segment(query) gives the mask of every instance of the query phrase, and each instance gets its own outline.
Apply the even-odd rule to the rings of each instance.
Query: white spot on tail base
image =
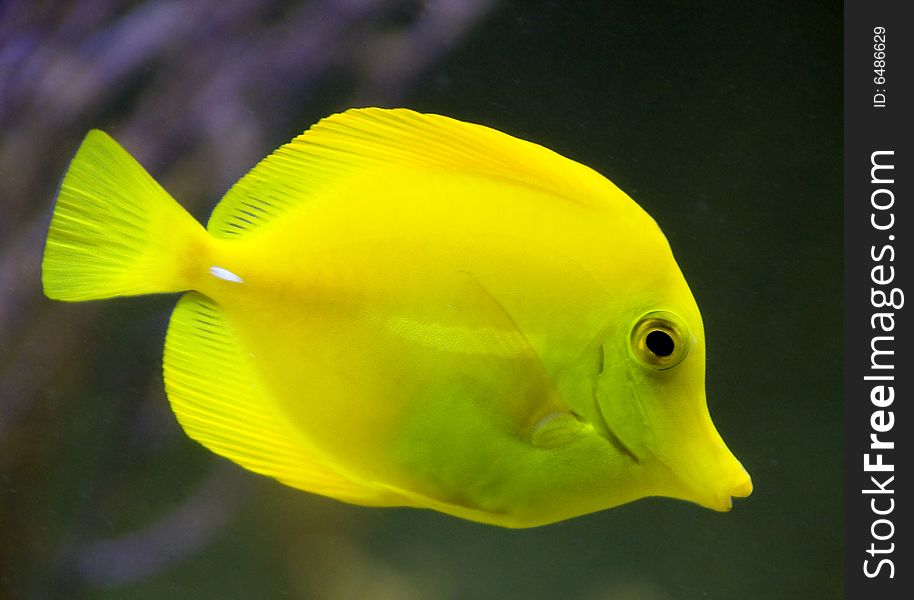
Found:
[[[241,277],[224,268],[217,266],[211,266],[209,269],[210,274],[217,278],[227,281],[237,283],[243,283],[244,281]]]

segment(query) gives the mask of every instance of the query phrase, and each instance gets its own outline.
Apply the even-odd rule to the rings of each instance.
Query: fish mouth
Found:
[[[731,482],[725,486],[725,492],[714,494],[704,501],[699,501],[699,504],[713,510],[720,512],[729,512],[733,506],[733,498],[744,498],[750,496],[753,490],[752,480],[743,467],[742,471],[743,477],[735,482]]]
[[[695,456],[696,461],[701,463],[701,468],[684,470],[660,459],[660,461],[678,482],[678,490],[670,495],[696,503],[706,508],[719,512],[729,512],[733,506],[733,498],[743,498],[751,495],[753,488],[752,480],[747,471],[724,445],[705,458]]]
[[[593,412],[598,418],[594,419],[592,424],[599,434],[603,437],[621,453],[629,458],[636,464],[640,465],[641,461],[637,454],[623,442],[621,438],[616,434],[610,426],[600,405],[597,396],[595,386],[591,386],[591,397],[594,408]]]

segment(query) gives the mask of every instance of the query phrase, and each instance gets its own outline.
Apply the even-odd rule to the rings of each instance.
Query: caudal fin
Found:
[[[182,291],[191,287],[187,274],[193,272],[193,262],[206,242],[206,231],[113,139],[101,131],[93,130],[86,137],[72,161],[62,183],[52,218],[42,264],[42,282],[45,295],[56,300],[79,301],[119,296]]]

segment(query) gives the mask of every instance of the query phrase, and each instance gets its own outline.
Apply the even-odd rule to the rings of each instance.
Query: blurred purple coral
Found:
[[[211,205],[237,177],[293,132],[330,113],[354,105],[392,105],[408,100],[410,88],[491,9],[496,0],[318,0],[290,3],[273,0],[182,0],[40,2],[9,0],[0,4],[0,373],[0,527],[5,541],[0,549],[0,597],[15,568],[30,570],[32,580],[42,580],[43,594],[54,595],[55,586],[129,581],[158,572],[203,544],[225,520],[218,508],[212,527],[176,527],[213,497],[210,479],[181,506],[144,530],[156,543],[144,544],[143,531],[108,542],[82,523],[54,562],[47,546],[59,543],[26,508],[39,489],[33,477],[53,455],[68,414],[79,412],[67,387],[85,380],[90,365],[83,357],[105,308],[62,313],[61,306],[43,301],[40,288],[41,249],[55,189],[68,160],[89,128],[107,128],[193,212]],[[128,410],[122,417],[133,434],[144,428],[142,410]],[[87,495],[104,496],[107,482],[87,482]],[[169,544],[162,536],[185,536]],[[164,397],[153,398],[166,411]]]

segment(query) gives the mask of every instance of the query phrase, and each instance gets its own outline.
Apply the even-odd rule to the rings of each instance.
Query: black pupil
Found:
[[[646,338],[646,346],[654,355],[661,357],[665,357],[669,356],[673,353],[675,345],[673,339],[666,332],[659,330],[654,330],[649,333]]]

